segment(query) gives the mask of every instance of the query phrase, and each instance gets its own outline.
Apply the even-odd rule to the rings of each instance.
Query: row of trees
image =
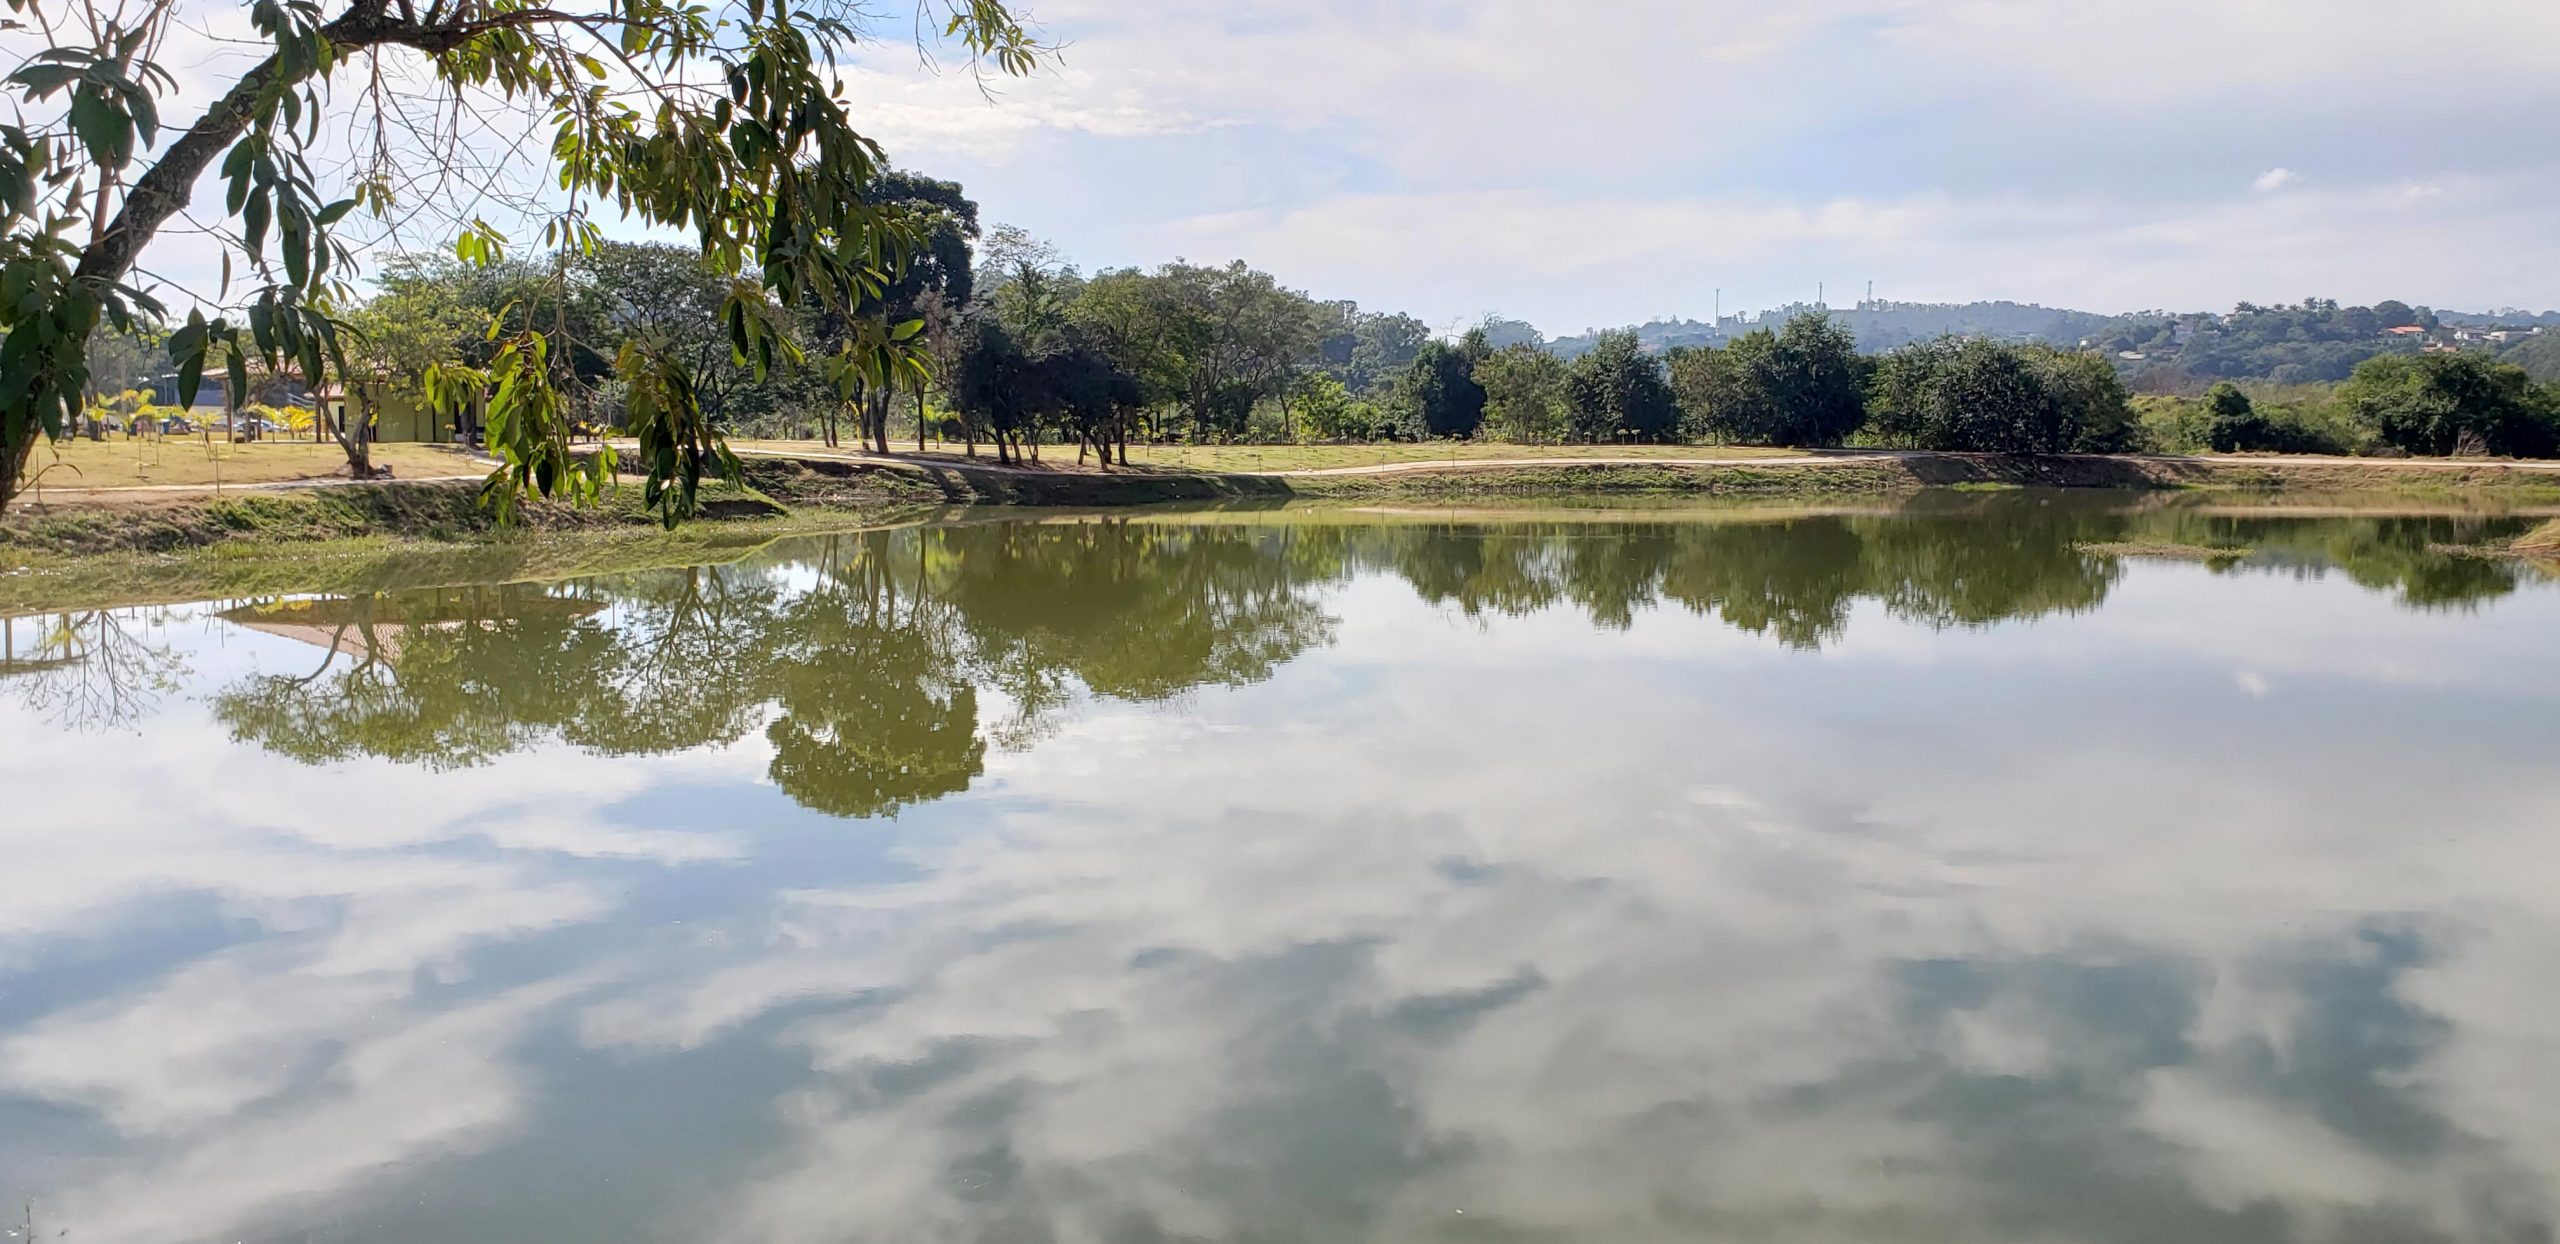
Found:
[[[720,430],[821,437],[832,446],[847,426],[871,450],[887,452],[893,415],[903,413],[920,441],[930,429],[1011,458],[1049,441],[1124,462],[1131,439],[1349,440],[1481,437],[1531,443],[1694,440],[1789,447],[1864,444],[1980,452],[2244,451],[2550,454],[2556,446],[2553,389],[2479,355],[2389,355],[2367,360],[2344,386],[2245,391],[2227,383],[2201,399],[2130,399],[2103,355],[1979,339],[1942,338],[1867,356],[1837,318],[1809,313],[1721,344],[1648,352],[1633,332],[1603,333],[1571,361],[1515,333],[1501,346],[1486,327],[1443,341],[1416,318],[1317,300],[1241,263],[1079,272],[1047,245],[1011,227],[981,234],[976,207],[955,183],[895,172],[875,180],[866,197],[907,217],[931,243],[856,313],[765,305],[802,362],[759,367],[736,352],[724,312],[759,292],[679,246],[602,242],[574,258],[564,283],[547,263],[402,257],[384,267],[377,294],[351,317],[352,357],[369,393],[413,390],[437,366],[484,367],[512,333],[550,334],[586,426],[615,427],[627,418],[628,384],[616,368],[617,343],[638,339],[679,374],[708,423]],[[883,365],[847,375],[830,361],[872,339]]]
[[[1425,346],[1389,396],[1388,432],[1425,436],[1487,435],[1518,441],[1663,441],[1690,439],[1753,445],[1834,446],[1856,442],[1963,451],[2039,453],[2125,449],[2133,420],[2126,393],[2106,361],[2090,355],[1976,339],[1944,338],[1876,356],[1861,355],[1850,332],[1827,316],[1806,313],[1775,330],[1756,330],[1721,346],[1685,346],[1648,354],[1632,331],[1604,333],[1569,363],[1531,344],[1489,349],[1478,335]]]
[[[2149,397],[2139,400],[2142,444],[2169,452],[2253,452],[2548,457],[2560,452],[2560,384],[2537,381],[2521,367],[2472,353],[2384,355],[2365,361],[2337,386],[2248,386],[2223,381],[2197,399]]]
[[[1489,435],[1520,441],[1693,439],[1752,445],[1824,446],[1860,444],[1957,452],[2017,453],[2255,451],[2542,457],[2560,453],[2560,383],[2538,382],[2521,367],[2478,353],[2398,353],[2367,357],[2339,386],[2266,387],[2267,403],[2227,381],[2200,399],[2132,399],[2113,365],[2101,354],[1975,338],[1942,338],[1863,356],[1845,327],[1812,313],[1718,346],[1675,347],[1658,356],[1643,351],[1632,332],[1606,333],[1569,365],[1530,345],[1487,350],[1477,337],[1426,346],[1392,394],[1393,430],[1433,436]]]
[[[1240,263],[1109,270],[1087,277],[1021,230],[997,228],[981,247],[976,208],[955,184],[896,173],[872,192],[927,221],[935,248],[881,296],[885,316],[916,322],[923,360],[904,388],[839,384],[815,366],[757,372],[732,353],[718,313],[737,290],[686,248],[607,243],[579,262],[572,295],[551,311],[567,329],[566,365],[594,379],[595,423],[611,423],[620,393],[607,352],[584,344],[644,332],[685,365],[705,413],[723,427],[837,439],[842,415],[872,449],[887,451],[893,408],[962,441],[991,440],[1002,458],[1049,440],[1124,460],[1129,439],[1348,440],[1484,437],[1529,443],[1698,440],[1757,445],[1829,446],[1855,443],[1979,452],[2243,451],[2549,454],[2557,401],[2520,370],[2473,354],[2395,354],[2369,359],[2336,389],[2300,386],[2268,403],[2227,382],[2202,399],[2131,399],[2102,355],[1979,339],[1942,338],[1867,356],[1837,319],[1813,313],[1715,345],[1647,352],[1632,332],[1604,333],[1570,362],[1531,340],[1498,346],[1484,328],[1442,341],[1416,318],[1316,300]],[[416,374],[441,357],[478,362],[487,351],[486,319],[521,303],[521,286],[548,278],[534,266],[408,261],[393,264],[363,316],[367,356],[384,375]],[[802,315],[795,326],[814,355],[844,326],[827,315]]]
[[[378,293],[349,317],[351,368],[371,392],[426,399],[430,372],[485,370],[519,333],[544,338],[576,419],[595,428],[627,424],[632,394],[616,356],[635,343],[679,376],[708,424],[723,431],[820,438],[834,446],[846,429],[873,451],[889,452],[892,417],[903,413],[913,431],[992,443],[1001,459],[1048,442],[1075,442],[1115,459],[1132,436],[1209,441],[1371,436],[1390,429],[1366,412],[1359,395],[1383,398],[1432,339],[1420,319],[1317,300],[1241,263],[1079,272],[1047,245],[1012,227],[982,232],[976,206],[956,184],[897,171],[874,180],[863,199],[903,221],[927,242],[867,299],[848,308],[782,305],[685,246],[599,242],[564,261],[395,256],[377,277]],[[731,321],[743,304],[787,347],[774,359],[750,359],[737,350]],[[846,368],[844,357],[868,354],[871,366]]]

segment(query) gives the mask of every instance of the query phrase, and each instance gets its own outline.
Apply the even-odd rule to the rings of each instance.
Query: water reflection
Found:
[[[151,635],[157,611],[83,610],[35,616],[0,618],[0,686],[14,693],[17,702],[59,723],[87,728],[128,725],[148,714],[161,696],[176,687],[182,658],[167,644]]]
[[[2560,1011],[2518,985],[2560,970],[2560,915],[2546,893],[2560,591],[2448,549],[2502,533],[2502,520],[2323,520],[2091,509],[1996,497],[1958,512],[1530,521],[1181,518],[990,524],[832,537],[748,563],[589,581],[231,605],[156,631],[197,668],[141,722],[151,744],[109,784],[48,783],[88,746],[36,713],[0,705],[1,845],[27,874],[0,918],[0,1187],[85,1239],[1397,1239],[2534,1240],[2552,1234],[2560,1128],[2548,1120]],[[2090,543],[2172,539],[2254,552],[2210,566],[2088,553]]]
[[[241,605],[224,618],[328,650],[311,672],[243,679],[215,700],[235,739],[316,763],[363,755],[460,768],[552,739],[606,755],[646,755],[735,742],[761,727],[773,750],[771,778],[808,807],[866,817],[964,790],[982,770],[986,749],[1034,741],[1051,714],[1083,693],[1145,703],[1198,687],[1250,685],[1335,634],[1322,595],[1359,574],[1392,573],[1424,600],[1474,616],[1520,617],[1568,604],[1598,629],[1625,631],[1642,612],[1675,607],[1807,652],[1841,641],[1859,601],[1926,628],[1972,627],[2097,609],[2125,572],[2125,558],[2096,548],[2135,542],[2247,551],[2210,564],[2215,573],[2315,577],[2336,571],[2418,608],[2467,606],[2515,592],[2526,569],[2466,551],[2531,525],[2520,519],[2372,517],[2318,521],[1988,498],[1952,510],[1935,501],[1903,513],[1684,521],[1403,521],[1378,525],[1204,525],[1148,518],[916,528],[816,538],[749,565],[671,570],[560,585],[513,585]],[[981,721],[981,687],[1009,707],[1002,720]]]

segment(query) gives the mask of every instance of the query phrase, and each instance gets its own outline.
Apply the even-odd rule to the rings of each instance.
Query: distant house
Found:
[[[384,385],[369,386],[374,423],[371,440],[379,442],[447,443],[460,439],[460,434],[475,430],[477,420],[466,416],[463,427],[458,432],[453,419],[410,397],[391,392]],[[324,399],[332,419],[345,427],[347,399],[343,394],[333,393]]]
[[[2422,338],[2426,332],[2425,328],[2415,325],[2403,325],[2383,330],[2383,335],[2403,339]]]
[[[2119,359],[2127,361],[2143,361],[2147,360],[2147,354],[2141,351],[2131,350],[2124,350],[2117,353]]]

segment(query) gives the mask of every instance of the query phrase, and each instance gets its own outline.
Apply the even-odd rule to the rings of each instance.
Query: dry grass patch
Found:
[[[194,436],[135,440],[115,436],[103,441],[72,439],[37,447],[28,465],[36,488],[65,491],[150,486],[209,487],[215,485],[270,483],[346,476],[346,456],[336,444],[270,440],[240,445]],[[431,478],[482,473],[487,467],[455,447],[410,443],[383,443],[373,446],[373,463],[391,467],[396,478]]]

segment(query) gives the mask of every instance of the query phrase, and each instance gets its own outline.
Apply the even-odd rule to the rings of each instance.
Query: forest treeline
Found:
[[[583,424],[599,432],[625,426],[630,398],[614,360],[622,343],[645,338],[721,432],[892,448],[892,434],[989,445],[1000,460],[1050,444],[1122,461],[1131,440],[1270,443],[1481,438],[1528,443],[1681,441],[1807,447],[1855,445],[2009,453],[2261,451],[2542,456],[2560,449],[2560,388],[2485,352],[2406,349],[2360,356],[2335,383],[2224,382],[2201,394],[2137,393],[2120,356],[2177,343],[2211,373],[2215,350],[2258,361],[2222,370],[2288,372],[2265,358],[2370,339],[2399,321],[2435,324],[2434,313],[2404,305],[2244,308],[2210,326],[2158,315],[2104,321],[2086,346],[1946,335],[1865,352],[1848,314],[1814,310],[1704,343],[1655,348],[1632,329],[1592,334],[1566,356],[1524,323],[1494,318],[1449,340],[1414,316],[1315,298],[1241,262],[1080,271],[1053,247],[1015,228],[981,229],[977,206],[956,183],[894,172],[870,183],[866,200],[915,223],[923,245],[854,315],[768,306],[802,348],[749,364],[724,313],[764,293],[754,282],[707,267],[694,248],[610,241],[563,259],[476,261],[402,255],[380,267],[375,296],[350,314],[351,369],[367,391],[421,399],[434,368],[484,366],[497,343],[527,330],[549,336]],[[150,350],[124,340],[93,346],[97,384],[110,390],[151,369]],[[820,361],[869,350],[880,364],[858,374]]]

